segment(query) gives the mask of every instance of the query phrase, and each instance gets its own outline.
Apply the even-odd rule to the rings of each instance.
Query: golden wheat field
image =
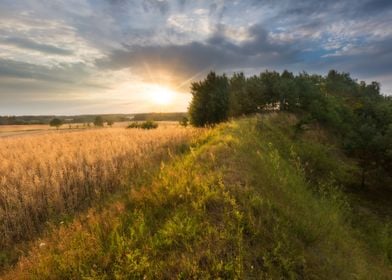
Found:
[[[20,137],[0,138],[0,249],[5,248],[38,232],[44,223],[48,221],[50,217],[71,213],[97,199],[120,188],[124,185],[124,181],[131,176],[133,171],[142,167],[146,162],[161,160],[164,155],[170,154],[170,149],[175,149],[186,143],[199,132],[191,128],[183,128],[172,126],[149,131],[119,128],[90,130],[65,133],[50,133]]]

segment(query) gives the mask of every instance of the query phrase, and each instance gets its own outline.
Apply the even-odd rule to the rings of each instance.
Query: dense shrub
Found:
[[[103,127],[104,125],[104,121],[102,117],[101,116],[97,116],[94,121],[94,125],[98,127]]]
[[[149,129],[154,129],[158,128],[158,123],[157,123],[153,121],[146,121],[141,123],[137,122],[134,122],[130,124],[129,124],[127,128],[133,128],[144,129],[151,130]]]
[[[62,124],[63,126],[63,121],[57,118],[55,118],[50,121],[50,126],[53,126],[57,128],[58,129]]]

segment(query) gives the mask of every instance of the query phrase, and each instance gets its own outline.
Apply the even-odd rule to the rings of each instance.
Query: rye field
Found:
[[[166,125],[154,130],[125,129],[124,127],[96,129],[69,132],[59,131],[52,131],[44,133],[9,137],[0,137],[0,252],[0,260],[5,263],[11,258],[7,253],[15,249],[16,244],[36,237],[49,222],[61,223],[75,213],[126,187],[136,174],[146,172],[149,166],[159,166],[164,159],[184,148],[194,136],[198,133],[197,129],[189,128],[185,129],[174,125]]]

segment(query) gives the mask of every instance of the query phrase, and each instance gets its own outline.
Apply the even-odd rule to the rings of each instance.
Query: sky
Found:
[[[208,1],[198,0],[0,0],[0,115],[88,114],[186,111],[191,97],[189,90],[190,83],[203,78],[209,70],[230,74],[241,71],[248,75],[256,74],[267,69],[281,71],[285,69],[294,72],[306,71],[311,73],[326,74],[330,68],[351,73],[352,77],[369,82],[375,80],[380,82],[382,94],[392,94],[392,0],[302,0],[243,0],[239,1],[217,0]]]

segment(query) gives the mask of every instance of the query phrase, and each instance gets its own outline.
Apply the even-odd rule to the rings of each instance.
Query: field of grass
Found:
[[[38,124],[40,125],[1,125],[0,128],[0,133],[10,132],[25,131],[42,130],[46,130],[52,127],[48,126],[50,125],[42,124]],[[53,129],[55,129],[55,128],[51,128]]]
[[[4,279],[392,279],[392,231],[387,222],[369,214],[366,218],[367,224],[361,223],[349,197],[338,187],[351,179],[349,175],[355,167],[338,150],[333,144],[326,145],[320,132],[297,135],[291,124],[296,122],[291,115],[278,114],[260,118],[244,119],[221,125],[198,137],[183,154],[173,156],[171,162],[161,163],[156,171],[144,174],[119,196],[113,197],[92,207],[48,232],[38,240],[31,243],[29,252],[20,260],[17,266],[4,275]]]
[[[98,129],[74,132],[49,133],[22,137],[0,138],[0,205],[0,263],[6,262],[10,258],[6,253],[18,243],[35,237],[44,227],[46,223],[53,220],[62,221],[74,213],[91,205],[95,202],[104,198],[108,194],[119,190],[129,183],[129,178],[133,178],[136,172],[142,172],[151,164],[159,165],[164,158],[180,149],[191,140],[198,131],[190,128],[186,129],[172,126],[150,131],[120,128]]]
[[[85,130],[98,129],[102,128],[97,128],[92,124],[89,126],[83,123],[73,123],[71,124],[64,124],[60,127],[58,129],[45,124],[33,125],[0,125],[0,138],[4,137],[27,136],[40,134],[64,132]],[[124,122],[115,122],[110,128],[105,124],[105,129],[112,128],[126,128],[133,121],[128,121]],[[161,128],[169,128],[174,126],[178,126],[178,122],[170,121],[159,121],[158,124]]]
[[[56,129],[47,125],[1,125],[0,128],[0,138],[3,137],[8,137],[21,135],[34,134],[45,132],[53,131]]]

